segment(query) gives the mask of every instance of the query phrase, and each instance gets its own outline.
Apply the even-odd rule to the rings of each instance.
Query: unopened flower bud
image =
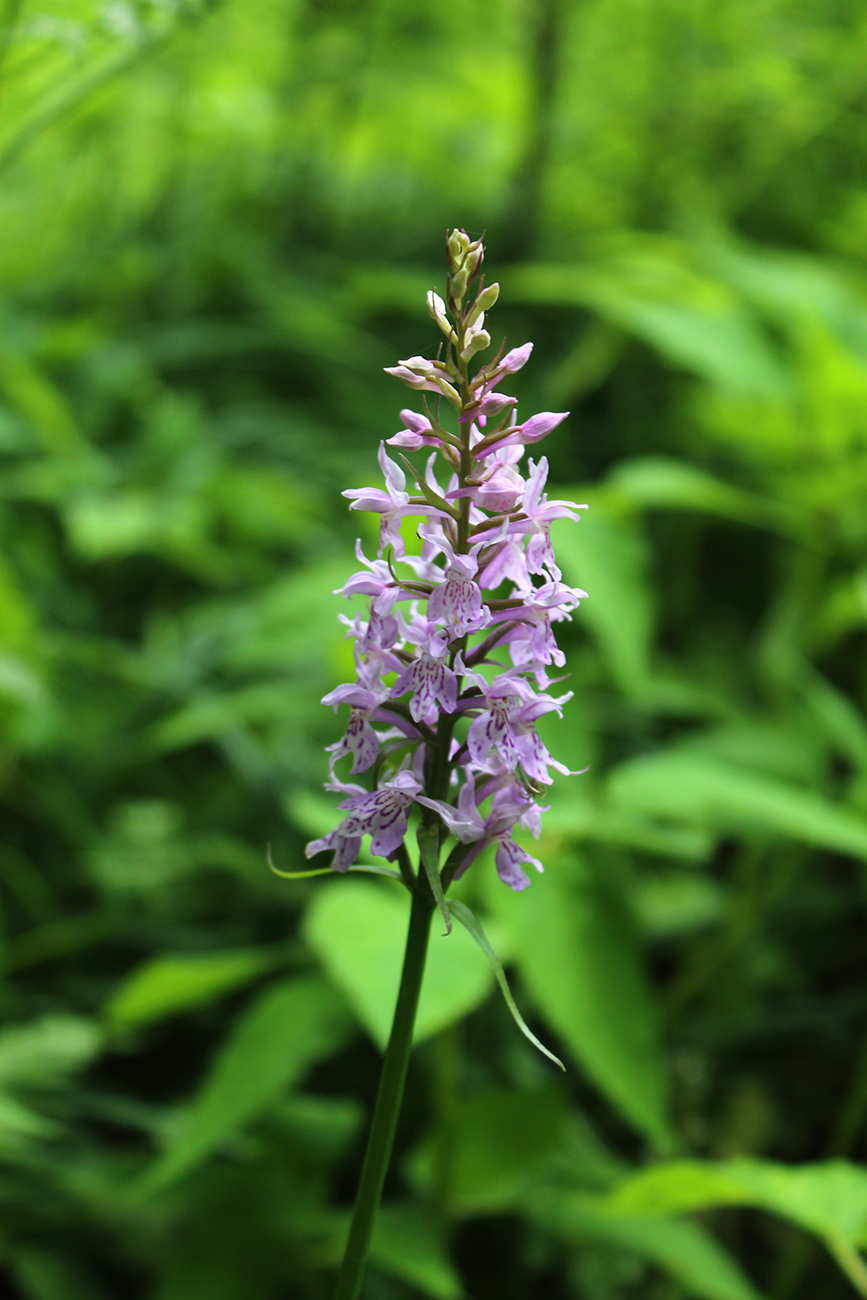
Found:
[[[385,373],[399,379],[409,387],[420,391],[430,389],[429,381],[423,377],[419,376],[404,366],[384,368]]]
[[[450,286],[451,295],[456,303],[460,303],[466,291],[468,279],[467,270],[462,267],[451,277]]]
[[[485,329],[478,329],[471,332],[467,338],[466,344],[461,353],[462,360],[466,361],[470,359],[478,352],[490,346],[491,340],[490,334]]]
[[[437,363],[417,355],[407,359],[401,359],[399,363],[402,366],[423,377],[433,379],[440,368]]]
[[[499,513],[507,513],[515,508],[521,499],[524,488],[524,481],[515,473],[510,474],[505,468],[480,485],[476,495],[476,502],[484,510]]]
[[[426,298],[428,311],[431,316],[437,323],[447,338],[454,338],[454,332],[446,313],[446,305],[440,296],[434,291],[429,291]]]
[[[499,292],[499,285],[494,283],[482,291],[477,297],[469,315],[467,323],[471,326],[477,320],[495,304],[498,298]]]
[[[517,403],[517,399],[511,396],[499,393],[490,393],[483,401],[479,409],[484,416],[493,416],[499,414],[508,407],[514,407]]]
[[[418,434],[425,434],[431,432],[433,427],[429,418],[420,414],[407,409],[400,410],[400,416],[404,423],[406,428]]]
[[[439,437],[433,433],[433,427],[431,422],[428,418],[408,409],[403,409],[400,414],[404,422],[405,427],[392,437],[386,440],[391,445],[404,450],[415,451],[424,446],[437,446],[441,443]]]
[[[570,412],[542,412],[531,417],[519,428],[520,442],[525,444],[539,441],[566,419]]]
[[[532,341],[508,352],[502,359],[498,368],[508,373],[514,373],[522,368],[528,361],[533,348]]]
[[[450,260],[457,267],[470,246],[470,242],[468,237],[464,231],[460,229],[455,229],[448,236],[448,249]]]
[[[483,260],[484,254],[483,248],[479,241],[478,245],[473,247],[464,260],[464,268],[467,274],[468,280],[472,280],[476,274]]]
[[[402,380],[408,387],[420,391],[443,391],[441,386],[444,381],[443,376],[445,369],[440,363],[430,361],[420,356],[415,356],[401,361],[398,366],[385,368],[385,372]]]

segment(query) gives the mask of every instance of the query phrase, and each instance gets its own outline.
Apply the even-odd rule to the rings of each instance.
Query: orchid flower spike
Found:
[[[437,846],[453,841],[439,885],[442,891],[490,844],[500,880],[519,891],[531,883],[522,865],[543,866],[513,837],[520,828],[538,837],[543,809],[536,800],[565,767],[552,757],[536,730],[544,714],[560,714],[572,695],[548,695],[548,669],[565,662],[554,629],[569,618],[587,593],[563,583],[551,541],[551,522],[578,519],[584,506],[546,498],[547,458],[523,461],[525,449],[549,435],[569,413],[540,412],[518,420],[515,397],[498,389],[531,359],[531,342],[482,360],[491,343],[490,312],[499,297],[499,286],[483,284],[483,243],[456,229],[447,236],[448,275],[444,286],[427,294],[427,309],[437,328],[429,357],[412,356],[387,370],[413,391],[425,411],[400,410],[401,430],[386,440],[399,457],[394,461],[380,442],[378,460],[385,485],[344,491],[351,508],[379,516],[380,546],[375,560],[356,552],[363,569],[350,576],[339,594],[365,602],[346,622],[353,644],[356,678],[329,691],[322,703],[348,711],[345,734],[329,748],[330,790],[343,794],[343,819],[333,832],[307,845],[307,856],[330,850],[335,871],[352,867],[367,835],[374,855],[399,864],[406,883],[413,867],[404,843],[412,820],[420,823],[419,844],[432,835]],[[364,774],[369,787],[341,782],[337,773]],[[417,465],[407,458],[420,451],[427,459]]]

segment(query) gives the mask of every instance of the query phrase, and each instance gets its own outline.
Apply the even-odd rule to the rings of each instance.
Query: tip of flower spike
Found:
[[[459,304],[468,286],[478,273],[484,259],[484,247],[482,239],[471,240],[464,230],[456,228],[448,233],[446,239],[448,259],[450,268],[449,295],[453,304]]]

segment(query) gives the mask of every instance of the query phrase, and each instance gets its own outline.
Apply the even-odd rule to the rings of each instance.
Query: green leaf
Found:
[[[708,831],[697,828],[663,825],[643,816],[636,816],[613,810],[610,806],[600,806],[579,794],[575,786],[564,782],[558,786],[558,798],[544,819],[546,833],[563,836],[575,842],[587,840],[623,846],[668,859],[678,858],[701,863],[709,858],[714,848],[714,838]]]
[[[530,1207],[532,1215],[550,1231],[582,1244],[588,1241],[600,1241],[646,1258],[678,1280],[689,1294],[704,1300],[761,1300],[761,1295],[726,1250],[699,1224],[669,1218],[652,1220],[606,1213],[598,1199],[559,1190],[554,1194],[534,1194]]]
[[[523,1019],[511,994],[503,968],[479,921],[466,905],[456,899],[449,899],[447,904],[449,909],[472,937],[486,957],[490,964],[512,1017],[523,1035],[545,1056],[565,1072],[565,1066],[554,1054],[550,1052],[530,1030]]]
[[[351,1021],[340,995],[318,978],[294,978],[269,988],[247,1009],[220,1050],[184,1119],[179,1137],[144,1177],[141,1190],[149,1194],[181,1176],[210,1155],[225,1138],[253,1120],[302,1077],[312,1064],[332,1054],[345,1042],[351,1030]]]
[[[385,1205],[378,1211],[369,1257],[373,1262],[436,1300],[460,1300],[464,1293],[460,1279],[449,1260],[442,1231],[434,1221],[416,1205]]]
[[[451,934],[452,928],[451,915],[444,896],[439,870],[439,827],[435,824],[427,826],[423,824],[418,826],[417,835],[421,860],[435,900],[446,927],[446,934]]]
[[[596,1084],[632,1123],[662,1145],[668,1145],[670,1133],[665,1114],[665,1084],[662,1057],[657,1037],[655,1009],[630,916],[612,886],[575,855],[564,858],[532,888],[517,896],[501,889],[487,897],[504,916],[514,941],[514,957],[534,1004]]]
[[[642,931],[656,939],[689,933],[717,922],[723,917],[726,900],[726,890],[716,879],[707,875],[682,871],[668,871],[657,874],[640,876],[635,882],[632,904]]]
[[[621,808],[666,819],[709,827],[721,832],[756,832],[781,836],[867,860],[867,820],[813,792],[692,753],[674,751],[634,759],[616,768],[609,778],[608,789],[612,801]]]
[[[788,1166],[765,1160],[742,1158],[710,1165],[695,1161],[680,1161],[650,1167],[625,1181],[606,1202],[606,1209],[616,1214],[656,1216],[728,1205],[752,1206],[774,1212],[825,1238],[857,1245],[867,1229],[867,1169],[841,1160],[805,1166]]]
[[[157,955],[141,965],[115,992],[104,1009],[104,1017],[113,1027],[124,1028],[142,1025],[203,1006],[250,982],[278,961],[275,953],[251,948],[232,951]]]
[[[57,1137],[61,1131],[55,1120],[45,1117],[20,1101],[17,1094],[34,1088],[40,1093],[68,1085],[70,1075],[86,1066],[100,1050],[103,1036],[98,1025],[84,1018],[62,1015],[50,1015],[40,1019],[9,1026],[0,1033],[0,1147],[14,1149],[34,1139]]]
[[[66,520],[73,546],[87,560],[113,559],[158,547],[170,523],[167,503],[158,499],[155,494],[138,490],[115,495],[94,493],[79,497],[67,507]]]
[[[763,335],[745,310],[733,300],[725,301],[721,297],[702,306],[696,303],[655,301],[615,294],[600,296],[599,309],[604,316],[632,332],[655,348],[676,366],[690,370],[714,384],[733,391],[780,397],[787,388],[785,372],[774,357]]]
[[[726,241],[717,243],[705,250],[708,265],[740,293],[772,314],[783,328],[799,333],[806,318],[821,317],[853,343],[863,329],[863,303],[855,286],[849,282],[836,266],[822,259],[806,257],[801,253],[763,247],[754,249],[747,245]]]
[[[559,1089],[547,1088],[538,1091],[488,1090],[473,1094],[462,1100],[457,1109],[450,1137],[453,1145],[448,1196],[452,1212],[465,1215],[497,1213],[517,1206],[528,1187],[535,1185],[562,1148],[566,1121],[565,1101]]]
[[[345,995],[365,1029],[382,1049],[387,1042],[397,996],[408,922],[408,895],[366,882],[342,879],[317,891],[306,914],[303,933],[328,973]],[[415,1029],[416,1042],[461,1019],[486,999],[491,989],[491,973],[469,936],[459,929],[445,941],[435,934],[431,940]]]
[[[814,669],[812,665],[805,662],[799,666],[796,684],[820,729],[831,743],[863,772],[867,770],[867,724],[863,715],[850,698]]]
[[[272,670],[276,667],[283,671],[288,663],[296,671],[308,663],[319,671],[329,666],[323,659],[323,647],[339,646],[339,626],[335,627],[339,603],[332,590],[346,581],[348,555],[343,555],[294,570],[263,591],[253,606],[245,605],[243,615],[229,631],[230,639],[226,656],[227,664],[236,671]]]
[[[43,1087],[62,1083],[68,1074],[87,1065],[97,1053],[102,1043],[102,1034],[98,1025],[84,1018],[57,1014],[5,1028],[0,1034],[0,1087],[36,1086]]]
[[[564,1149],[568,1149],[570,1121],[565,1093],[557,1086],[523,1091],[513,1088],[485,1088],[451,1099],[447,1122],[432,1130],[410,1157],[409,1173],[418,1191],[428,1197],[439,1196],[446,1202],[451,1215],[496,1214],[525,1207],[528,1193],[535,1199],[556,1167],[561,1168]]]
[[[720,282],[699,274],[689,265],[690,249],[671,240],[652,242],[645,237],[624,237],[605,263],[568,265],[526,264],[501,275],[510,299],[542,304],[580,305],[595,308],[604,319],[627,330],[654,347],[671,362],[731,391],[777,397],[787,391],[787,378],[764,333],[736,295]]]
[[[0,558],[0,645],[4,652],[21,655],[27,659],[32,659],[36,647],[35,622],[34,611],[17,584],[6,562]]]
[[[608,483],[635,507],[694,511],[742,522],[768,526],[776,529],[783,528],[791,522],[791,512],[785,510],[778,502],[729,485],[691,464],[662,457],[645,457],[620,462],[609,475]]]
[[[365,1106],[360,1100],[348,1097],[334,1097],[308,1093],[289,1095],[274,1111],[273,1120],[288,1136],[292,1144],[306,1156],[312,1156],[316,1163],[332,1162],[344,1156],[350,1143],[358,1138],[366,1119]]]
[[[827,763],[827,748],[815,728],[788,726],[785,722],[747,721],[740,720],[690,734],[679,741],[676,752],[698,757],[703,761],[744,769],[800,786],[817,787],[821,782]]]
[[[648,555],[640,519],[606,514],[601,500],[592,502],[590,512],[577,524],[573,521],[556,521],[551,530],[552,541],[567,581],[588,591],[589,599],[581,604],[581,622],[589,626],[616,681],[627,692],[639,691],[650,676],[650,655],[655,623],[655,610],[648,570]]]

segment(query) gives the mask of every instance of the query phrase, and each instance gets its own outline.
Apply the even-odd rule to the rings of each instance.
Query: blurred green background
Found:
[[[284,882],[266,867],[301,868],[303,843],[337,821],[321,785],[340,720],[317,703],[352,667],[332,590],[353,570],[356,527],[339,490],[377,482],[376,450],[409,398],[381,369],[434,343],[423,292],[443,283],[446,226],[486,233],[489,275],[503,285],[494,330],[537,349],[515,386],[523,410],[572,409],[547,446],[557,493],[591,503],[586,519],[556,536],[566,578],[592,593],[564,634],[575,701],[545,735],[557,756],[589,774],[556,784],[540,852],[548,871],[521,897],[500,886],[486,857],[460,886],[502,955],[523,1014],[569,1065],[563,1079],[518,1036],[466,934],[434,942],[416,1053],[365,1300],[836,1300],[866,1291],[867,997],[864,936],[867,845],[867,11],[854,0],[291,0],[6,0],[0,9],[0,883],[3,971],[0,1040],[0,1288],[13,1300],[326,1300],[339,1258],[397,974],[406,902],[397,887],[358,878]]]

